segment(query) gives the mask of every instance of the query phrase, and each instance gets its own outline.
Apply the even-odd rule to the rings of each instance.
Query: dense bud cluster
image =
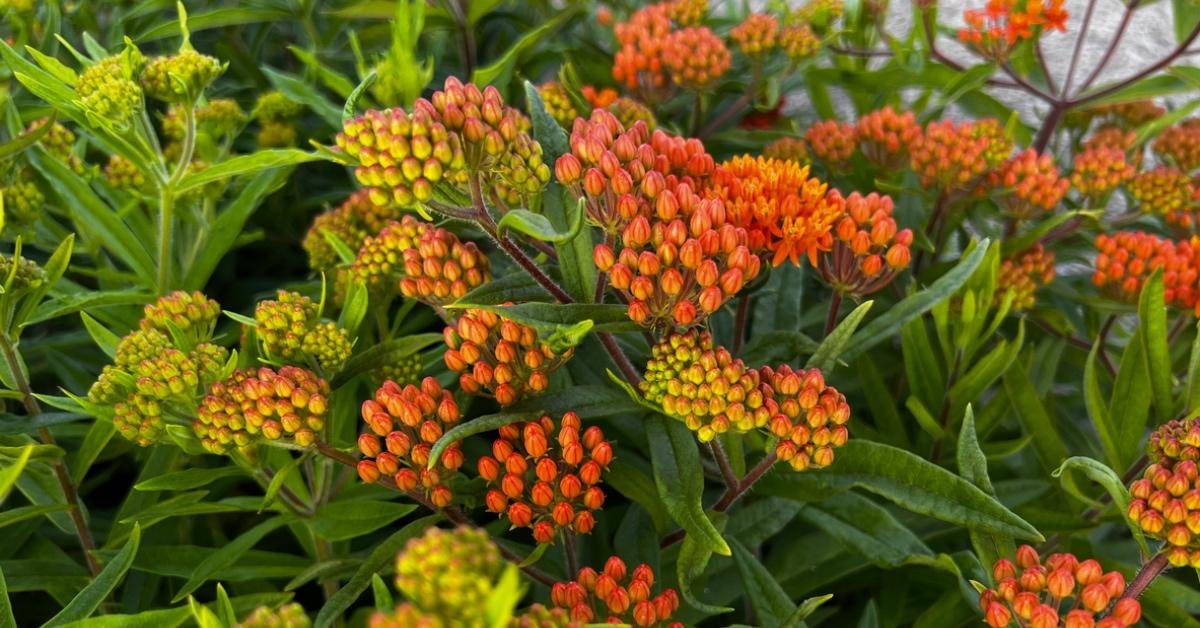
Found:
[[[426,109],[419,109],[410,114],[399,107],[385,110],[370,110],[346,122],[336,139],[337,147],[358,163],[355,172],[356,179],[368,190],[370,201],[381,206],[408,207],[433,197],[433,186],[444,180],[457,186],[466,183],[466,163],[460,136],[452,133]]]
[[[1101,203],[1114,190],[1133,176],[1136,168],[1126,160],[1126,154],[1123,149],[1101,146],[1083,150],[1075,156],[1070,182],[1080,195],[1091,203]]]
[[[688,89],[703,90],[711,86],[714,82],[728,71],[731,63],[730,54],[722,39],[707,27],[691,26],[672,32],[664,44],[662,54],[662,64],[669,72],[674,84]]]
[[[142,87],[148,96],[167,102],[192,102],[224,71],[224,67],[217,59],[200,53],[189,47],[174,55],[156,57],[150,60],[142,72],[140,79]]]
[[[937,188],[948,192],[972,190],[980,178],[999,166],[1008,158],[1013,145],[995,119],[986,119],[957,123],[949,118],[929,123],[922,134],[913,144],[911,150],[911,167],[921,178],[922,186],[929,188]]]
[[[1185,173],[1173,166],[1160,166],[1150,170],[1144,171],[1136,175],[1126,183],[1126,189],[1144,213],[1168,214],[1184,211],[1192,206],[1195,193],[1191,180]]]
[[[599,89],[591,85],[583,85],[580,89],[581,94],[586,101],[590,104],[592,108],[609,108],[620,98],[620,94],[615,89],[607,87]]]
[[[804,138],[812,155],[826,164],[830,167],[836,167],[846,165],[854,155],[858,143],[857,129],[854,125],[833,120],[822,120],[813,124],[806,132]]]
[[[1174,241],[1140,231],[1097,235],[1095,242],[1097,252],[1092,282],[1103,291],[1123,301],[1136,303],[1142,286],[1155,269],[1162,268],[1166,303],[1187,310],[1200,311],[1200,292],[1197,288],[1197,282],[1200,277],[1200,244],[1190,240]]]
[[[698,24],[703,21],[708,12],[708,0],[668,0],[664,4],[668,16],[672,21],[681,26],[690,26]]]
[[[582,624],[605,623],[623,624],[640,627],[669,628],[683,628],[682,622],[672,622],[671,617],[679,609],[679,599],[674,589],[667,589],[656,595],[652,594],[656,576],[648,565],[640,564],[630,572],[620,558],[613,556],[608,559],[600,573],[589,567],[580,568],[573,581],[555,583],[551,589],[551,600],[556,607],[567,610],[572,620]]]
[[[1176,567],[1190,566],[1200,568],[1200,473],[1196,464],[1200,456],[1200,418],[1194,417],[1189,419],[1173,420],[1157,428],[1150,436],[1148,450],[1151,462],[1140,478],[1132,482],[1129,487],[1131,500],[1126,513],[1130,521],[1138,525],[1147,536],[1165,541],[1168,561]]]
[[[71,130],[61,123],[53,122],[45,134],[38,141],[44,150],[53,158],[65,164],[78,174],[82,174],[84,170],[82,160],[74,152],[74,145],[76,141],[76,136]],[[40,118],[31,122],[26,129],[26,133],[35,132],[49,122],[49,118]]]
[[[438,617],[424,612],[411,602],[398,603],[392,611],[386,613],[380,610],[372,613],[367,623],[368,628],[451,628],[451,625],[444,622]]]
[[[197,410],[197,417],[193,424],[193,431],[205,449],[213,453],[224,453],[232,447],[246,447],[256,438],[272,441],[287,439],[304,448],[316,443],[318,434],[325,426],[328,403],[329,387],[325,380],[304,369],[285,365],[276,371],[270,368],[239,370],[223,381],[212,384]]]
[[[737,45],[742,53],[750,57],[759,57],[769,52],[776,46],[779,30],[778,19],[772,15],[763,13],[751,13],[744,21],[733,28],[730,32],[730,36]]]
[[[857,136],[863,156],[877,168],[884,169],[895,169],[907,163],[909,147],[922,134],[913,112],[898,113],[888,105],[881,109],[867,114],[859,118],[856,124]]]
[[[648,400],[662,404],[665,414],[682,420],[704,443],[729,430],[740,432],[763,429],[779,440],[775,448],[776,455],[798,471],[832,464],[835,449],[848,440],[849,407],[843,395],[825,384],[822,374],[816,369],[794,370],[787,366],[750,368],[722,347],[715,347],[708,332],[692,331],[667,335],[654,347],[640,388]]]
[[[103,174],[106,181],[115,188],[133,194],[150,192],[152,185],[145,175],[133,162],[118,154],[111,154],[103,169]]]
[[[792,161],[802,165],[806,164],[809,160],[808,147],[804,140],[796,137],[782,137],[767,144],[763,149],[762,153],[765,158],[783,161]]]
[[[798,62],[813,56],[820,50],[821,40],[808,23],[800,23],[786,26],[780,30],[778,39],[780,48],[784,51],[788,58],[794,62]]]
[[[1068,12],[1063,6],[1065,0],[990,0],[985,9],[966,9],[963,16],[967,26],[958,32],[959,41],[972,45],[982,56],[1002,62],[1019,42],[1037,37],[1043,30],[1055,30],[1065,32]]]
[[[308,297],[292,292],[280,290],[277,295],[277,300],[265,300],[258,303],[255,311],[256,333],[266,358],[294,364],[319,366],[322,372],[329,374],[339,371],[352,351],[352,344],[348,332],[331,322],[321,322],[317,304]]]
[[[194,113],[197,130],[206,134],[215,139],[221,139],[239,129],[246,119],[246,115],[236,100],[228,98],[209,99],[204,105],[196,107]],[[163,135],[172,140],[182,141],[186,131],[183,107],[187,105],[177,105],[170,106],[162,121]]]
[[[139,323],[139,328],[121,339],[116,348],[114,363],[106,365],[87,395],[91,402],[112,407],[114,424],[121,435],[143,446],[148,446],[165,436],[164,410],[174,407],[183,415],[191,414],[197,401],[212,383],[224,376],[228,354],[226,349],[210,342],[220,306],[199,293],[177,292],[163,297],[145,307],[145,316]]]
[[[126,121],[143,107],[143,93],[141,88],[133,78],[133,73],[137,68],[131,68],[125,55],[114,55],[100,60],[88,66],[79,76],[75,84],[75,93],[82,107],[100,117],[120,124]]]
[[[1125,158],[1135,169],[1141,166],[1144,156],[1144,151],[1141,146],[1135,146],[1136,134],[1132,131],[1127,131],[1115,125],[1110,125],[1099,128],[1084,141],[1081,146],[1081,152],[1104,148],[1120,151],[1125,154]]]
[[[1135,598],[1121,598],[1126,588],[1124,576],[1118,571],[1104,572],[1099,562],[1093,559],[1080,561],[1074,554],[1054,553],[1043,561],[1034,547],[1023,545],[1017,549],[1015,560],[999,559],[992,568],[992,577],[995,585],[981,593],[979,603],[986,623],[993,628],[1007,628],[1011,626],[1083,628],[1125,628],[1137,624],[1141,617],[1141,606]],[[1108,613],[1101,620],[1096,617]]]
[[[0,283],[5,283],[12,274],[12,283],[7,286],[8,291],[18,293],[39,287],[44,283],[47,277],[46,272],[37,263],[22,256],[15,258],[16,269],[14,269],[14,257],[10,255],[0,254]]]
[[[615,54],[612,75],[615,80],[631,90],[639,90],[645,95],[651,95],[667,86],[667,79],[662,61],[662,52],[671,29],[671,20],[664,4],[651,4],[640,9],[632,14],[627,22],[617,23],[614,28],[616,37],[621,47]]]
[[[1098,120],[1103,124],[1114,124],[1127,129],[1132,129],[1159,118],[1166,113],[1166,109],[1152,100],[1139,100],[1097,105],[1081,113],[1090,121]]]
[[[32,174],[32,170],[21,167],[11,183],[0,188],[4,203],[5,228],[18,227],[27,227],[36,222],[42,211],[45,201],[45,197]]]
[[[241,622],[236,624],[234,628],[307,628],[311,626],[311,622],[304,609],[299,603],[292,602],[275,609],[265,606],[259,606]]]
[[[259,130],[257,134],[257,143],[263,148],[291,146],[295,144],[296,131],[293,120],[303,111],[303,106],[289,99],[281,92],[273,90],[266,92],[259,96],[252,111],[252,115],[259,124]]]
[[[1027,219],[1052,210],[1061,200],[1071,183],[1061,176],[1050,155],[1037,153],[1033,148],[1022,151],[1002,164],[988,176],[999,206],[1010,216],[1017,219]]]
[[[809,175],[809,168],[793,161],[782,161],[760,157],[740,156],[720,164],[713,178],[711,193],[723,202],[731,224],[746,230],[751,251],[758,254],[771,254],[771,263],[777,266],[788,260],[797,265],[801,257],[806,257],[815,265],[818,253],[830,250],[833,243],[832,229],[844,211],[845,203],[839,192],[818,179]]]
[[[1169,127],[1155,140],[1153,147],[1154,153],[1168,158],[1172,164],[1186,172],[1191,172],[1200,167],[1200,119],[1191,119],[1181,124]]]
[[[579,112],[576,108],[565,86],[557,81],[549,81],[542,84],[537,89],[547,112],[562,126],[569,129],[575,118],[579,117]]]
[[[553,350],[533,328],[517,323],[489,310],[468,309],[453,323],[445,328],[443,336],[448,347],[443,357],[448,368],[460,374],[459,385],[467,394],[493,396],[499,404],[506,406],[528,396],[539,394],[547,389],[550,375],[567,361],[573,353],[573,347],[559,353]]]
[[[423,360],[420,353],[413,353],[407,356],[396,359],[372,371],[372,381],[378,386],[389,380],[395,382],[402,387],[420,382],[423,368]]]
[[[876,292],[890,283],[898,273],[907,268],[911,260],[912,231],[908,229],[899,230],[893,217],[894,203],[890,197],[872,192],[865,197],[854,191],[846,199],[844,213],[834,226],[832,250],[819,256],[818,271],[825,282],[840,293],[860,297]]]
[[[375,391],[374,398],[363,402],[360,414],[369,429],[358,438],[358,447],[364,458],[357,466],[359,477],[366,483],[375,483],[383,476],[391,477],[400,489],[406,491],[420,490],[435,506],[444,507],[453,499],[448,482],[463,464],[463,455],[457,443],[451,444],[442,454],[435,468],[427,468],[433,444],[461,419],[460,411],[450,392],[442,388],[434,378],[428,376],[418,385],[401,386],[393,381],[387,381]]]
[[[557,423],[547,415],[530,422],[509,424],[500,428],[499,437],[492,444],[492,455],[482,456],[478,462],[478,473],[490,486],[485,501],[489,511],[508,518],[513,526],[529,528],[535,540],[541,544],[552,543],[557,532],[568,529],[581,534],[590,533],[595,524],[593,512],[602,506],[606,495],[598,485],[613,458],[613,449],[597,426],[585,428],[575,412],[568,412]]]
[[[1009,291],[1013,294],[1012,310],[1017,311],[1029,309],[1034,306],[1036,290],[1050,283],[1055,278],[1055,252],[1046,250],[1040,242],[1032,247],[1002,261],[997,279],[998,290],[995,299],[998,305]]]
[[[302,245],[308,255],[310,267],[315,271],[324,272],[333,270],[341,261],[336,251],[323,232],[327,231],[353,251],[358,251],[368,237],[379,232],[392,220],[401,219],[400,214],[388,205],[380,205],[371,201],[369,192],[365,190],[356,190],[341,205],[317,215],[302,241]]]
[[[403,250],[401,260],[403,271],[399,284],[400,294],[405,297],[415,299],[434,306],[441,306],[461,298],[471,290],[491,280],[490,264],[485,254],[472,242],[462,242],[454,233],[439,227],[426,229],[418,238],[415,246]]]
[[[535,603],[520,614],[512,619],[508,628],[582,628],[587,624],[583,622],[572,620],[567,610],[556,607],[547,607],[539,603]]]
[[[423,612],[435,616],[451,625],[467,628],[481,628],[487,625],[488,598],[505,564],[498,549],[489,538],[486,531],[464,525],[450,531],[431,526],[422,536],[411,539],[396,557],[396,585],[398,590]]]

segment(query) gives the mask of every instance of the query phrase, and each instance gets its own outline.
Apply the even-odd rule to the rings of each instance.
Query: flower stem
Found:
[[[1153,580],[1163,573],[1169,566],[1166,552],[1160,552],[1153,557],[1149,562],[1145,563],[1135,577],[1126,588],[1120,599],[1130,598],[1136,599],[1149,587]]]
[[[833,331],[837,324],[839,313],[843,298],[841,291],[834,291],[831,298],[830,304],[825,327],[824,334],[826,337]]]
[[[75,532],[90,572],[93,578],[98,576],[102,567],[94,554],[96,547],[93,535],[83,514],[76,486],[63,459],[55,458],[53,465],[54,473],[62,491]],[[15,343],[8,333],[0,334],[0,347],[9,370],[13,374],[14,382],[28,416],[35,417],[41,414],[40,406],[33,394],[15,347]],[[44,444],[55,445],[55,440],[48,428],[42,427],[37,430],[39,438]]]
[[[771,469],[777,460],[776,453],[772,451],[733,486],[728,487],[726,491],[713,506],[712,510],[719,512],[724,512],[753,487],[756,482]],[[660,540],[660,548],[666,548],[682,540],[686,535],[686,531],[679,529]]]

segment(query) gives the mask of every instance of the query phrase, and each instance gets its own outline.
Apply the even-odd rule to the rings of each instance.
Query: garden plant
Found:
[[[1193,0],[661,0],[185,0],[0,0],[0,626],[392,627],[779,626],[1100,628],[1200,626],[1200,117],[1200,5]],[[1151,19],[1174,40],[1135,60],[1135,31]]]

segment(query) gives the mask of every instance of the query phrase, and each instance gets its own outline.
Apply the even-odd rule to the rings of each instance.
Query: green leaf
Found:
[[[810,616],[822,605],[834,597],[831,593],[830,594],[807,598],[796,608],[795,612],[784,621],[782,625],[783,628],[797,628],[803,625],[805,620]]]
[[[115,305],[144,304],[154,299],[154,295],[148,292],[136,290],[116,290],[118,291],[88,292],[59,295],[52,299],[44,302],[33,311],[26,324],[30,325],[77,312]]]
[[[528,31],[499,59],[488,66],[477,68],[472,75],[471,82],[480,86],[492,84],[502,88],[506,86],[516,65],[525,59],[530,48],[555,31],[569,18],[577,12],[577,7],[572,6],[560,11],[551,19]]]
[[[239,468],[230,466],[230,467],[188,469],[164,474],[135,484],[134,489],[140,491],[182,491],[196,489],[207,485],[219,479],[243,474]]]
[[[343,125],[355,117],[357,105],[362,96],[376,81],[378,77],[373,69],[364,77],[348,96],[342,110],[341,120]]]
[[[619,493],[642,507],[653,521],[655,530],[662,535],[670,531],[671,517],[658,497],[657,489],[652,479],[640,469],[622,459],[615,459],[610,465],[605,475],[605,482]]]
[[[218,583],[216,588],[217,592],[216,611],[220,620],[224,626],[234,626],[238,621],[237,614],[223,585]]]
[[[989,476],[986,457],[980,446],[977,437],[973,407],[968,403],[959,435],[956,456],[959,474],[964,478],[988,494],[994,496],[995,491]],[[1006,535],[990,534],[971,531],[970,536],[977,553],[985,564],[992,564],[999,558],[1010,555],[1016,550],[1012,538]]]
[[[1066,446],[1040,396],[1034,387],[1024,366],[1018,361],[1014,361],[1003,378],[1003,385],[1019,420],[1028,434],[1033,434],[1033,445],[1044,470],[1053,471],[1068,455]]]
[[[856,554],[881,567],[892,568],[902,566],[915,557],[933,558],[934,554],[914,533],[898,521],[885,509],[866,497],[850,492],[834,495],[825,500],[807,505],[799,514],[800,518],[822,531],[847,550]]]
[[[796,606],[773,576],[752,553],[736,540],[732,540],[733,558],[742,581],[746,596],[759,620],[769,627],[781,625],[798,610]]]
[[[447,308],[452,309],[475,308],[485,309],[518,323],[534,328],[542,339],[555,348],[552,338],[559,337],[563,343],[557,350],[573,346],[583,339],[578,326],[588,321],[592,324],[585,331],[606,332],[635,331],[641,329],[628,318],[626,306],[619,304],[590,304],[582,303],[554,304],[533,302],[509,305],[471,304],[460,301]]]
[[[0,470],[0,503],[2,503],[9,493],[31,458],[34,451],[35,445],[30,444],[22,448],[20,454],[14,457],[13,461]]]
[[[341,541],[368,534],[401,518],[416,509],[416,504],[403,504],[370,500],[354,500],[328,503],[318,508],[313,518],[305,520],[312,532],[322,538],[332,541]]]
[[[1107,459],[1114,465],[1120,465],[1122,461],[1122,452],[1116,440],[1119,430],[1119,426],[1113,424],[1107,401],[1103,398],[1099,382],[1099,373],[1097,366],[1099,351],[1101,347],[1102,339],[1098,338],[1089,353],[1084,370],[1084,398],[1089,417],[1098,434]],[[1200,353],[1194,354],[1200,358]]]
[[[579,234],[584,222],[583,199],[580,199],[575,213],[575,219],[566,231],[558,231],[547,217],[524,209],[515,209],[507,211],[497,224],[497,232],[502,235],[506,230],[511,229],[541,241],[559,244],[571,241]]]
[[[594,243],[591,228],[580,228],[575,237],[555,245],[564,288],[580,303],[591,303],[595,301],[595,289],[598,271],[593,260]],[[584,223],[586,211],[582,205],[571,202],[568,191],[554,181],[543,194],[541,210],[551,224],[559,232],[569,229],[571,225]]]
[[[110,358],[115,358],[116,354],[116,348],[121,338],[106,328],[100,323],[94,319],[85,312],[81,312],[80,315],[85,328],[98,347]]]
[[[426,333],[406,336],[375,345],[351,357],[333,379],[330,385],[333,389],[337,389],[359,375],[396,362],[443,340],[442,334],[437,333]]]
[[[72,480],[77,484],[81,484],[91,467],[116,433],[116,428],[114,424],[105,420],[93,422],[86,435],[82,444],[75,452],[69,463]]]
[[[1140,324],[1130,339],[1121,358],[1110,399],[1108,413],[1117,428],[1114,440],[1119,450],[1120,458],[1115,468],[1129,468],[1140,455],[1153,397],[1150,381],[1143,353],[1144,344],[1140,337],[1145,330]]]
[[[927,289],[908,296],[892,307],[883,315],[867,324],[848,344],[843,351],[841,358],[848,362],[880,342],[894,337],[897,332],[904,324],[928,311],[942,301],[950,297],[969,279],[986,255],[990,244],[988,239],[973,243],[956,266],[931,284]]]
[[[8,593],[7,583],[5,579],[3,569],[0,569],[0,625],[4,628],[16,628],[17,624],[13,612],[13,608]]]
[[[192,575],[172,599],[172,603],[177,603],[188,596],[208,580],[218,576],[218,574],[232,565],[246,552],[272,531],[289,522],[289,517],[277,516],[262,522],[223,546],[216,552],[209,556],[198,565]]]
[[[826,374],[833,370],[836,365],[838,357],[850,341],[861,322],[873,305],[873,301],[868,300],[860,304],[835,327],[823,340],[806,364],[806,368],[816,368]]]
[[[128,539],[122,548],[104,567],[98,576],[72,599],[70,603],[46,623],[44,627],[58,626],[90,617],[123,579],[133,562],[139,548],[141,537],[141,528],[135,525]]]
[[[686,603],[701,613],[716,615],[731,612],[734,608],[712,605],[700,601],[692,590],[693,582],[702,576],[713,554],[712,549],[701,541],[688,534],[682,540],[676,563],[676,572],[680,595]],[[723,513],[714,513],[715,524],[722,530],[728,518]]]
[[[57,112],[52,111],[46,123],[41,125],[34,130],[22,133],[13,139],[0,145],[0,160],[6,160],[11,159],[27,148],[35,144],[50,131],[55,123]]]
[[[514,614],[515,608],[524,596],[527,587],[522,581],[519,568],[515,564],[508,563],[487,597],[484,606],[487,625],[497,628],[507,627]]]
[[[1003,257],[1008,257],[1026,250],[1035,244],[1054,229],[1070,221],[1080,218],[1086,218],[1094,221],[1099,219],[1103,214],[1103,210],[1072,210],[1074,211],[1057,212],[1033,227],[1012,238],[1005,239],[1002,244],[1001,253]]]
[[[1139,298],[1138,313],[1141,330],[1139,336],[1143,344],[1143,355],[1153,394],[1153,402],[1159,422],[1165,422],[1174,418],[1172,392],[1172,369],[1168,341],[1168,329],[1162,268],[1156,268],[1143,285]]]
[[[728,557],[731,553],[730,547],[705,513],[702,502],[704,483],[704,476],[699,453],[693,433],[681,423],[660,416],[647,418],[644,424],[650,445],[654,479],[661,499],[674,520],[689,534],[711,551]]]
[[[176,194],[182,193],[235,176],[257,173],[261,171],[286,166],[292,166],[321,159],[321,155],[294,148],[282,148],[260,150],[253,153],[238,156],[227,159],[202,170],[192,172],[183,177],[175,187]]]
[[[1192,416],[1200,407],[1200,321],[1195,326],[1196,335],[1190,352],[1187,375],[1187,383],[1184,395],[1184,413],[1188,416]]]
[[[1069,471],[1080,471],[1089,479],[1101,485],[1111,497],[1116,510],[1125,521],[1133,536],[1140,546],[1143,555],[1150,555],[1141,527],[1135,522],[1124,516],[1128,509],[1131,498],[1128,490],[1118,474],[1113,469],[1094,459],[1082,456],[1075,456],[1064,461],[1061,466],[1051,474],[1055,477],[1059,477],[1066,488],[1083,497],[1070,480]]]
[[[192,596],[188,596],[188,603],[191,615],[198,628],[224,628],[221,621],[213,611],[200,603]]]
[[[372,574],[371,579],[371,586],[373,594],[375,607],[379,609],[384,609],[393,608],[395,604],[394,599],[388,586],[378,574]],[[549,547],[548,544],[541,547]]]
[[[808,471],[802,474],[777,474],[766,477],[755,487],[758,491],[787,498],[811,501],[838,491],[860,488],[885,498],[910,511],[973,529],[1011,535],[1017,538],[1039,541],[1043,538],[1034,527],[968,481],[909,452],[893,447],[860,439],[852,439],[839,449],[833,465],[825,469]]]
[[[414,538],[440,519],[440,515],[431,515],[408,524],[374,547],[348,582],[329,598],[318,614],[314,621],[315,628],[329,628],[339,616],[357,600],[370,584],[373,576],[394,560],[396,555],[410,539]]]
[[[454,305],[465,304],[476,304],[469,307],[475,307],[485,305],[500,305],[511,302],[548,301],[551,297],[545,289],[526,273],[522,272],[514,272],[498,277],[474,289],[456,301]]]
[[[0,528],[15,524],[41,515],[64,511],[70,508],[64,504],[50,504],[52,505],[36,506],[31,505],[8,509],[0,513]]]
[[[320,117],[332,128],[339,130],[342,126],[342,109],[338,107],[311,85],[300,79],[269,67],[263,67],[262,70],[274,88],[281,92],[291,100],[305,105]]]
[[[279,492],[289,477],[305,460],[307,456],[292,457],[290,461],[278,469],[271,478],[264,493],[264,495],[257,512],[261,514],[264,511],[274,502]]]

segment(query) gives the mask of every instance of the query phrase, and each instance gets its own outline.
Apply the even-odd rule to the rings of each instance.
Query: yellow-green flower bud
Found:
[[[263,122],[256,138],[258,145],[262,148],[277,148],[293,146],[296,144],[296,130],[294,125],[289,122],[274,120]]]
[[[118,154],[112,154],[102,171],[107,182],[115,188],[131,194],[150,191],[151,185],[145,174],[129,160]]]
[[[266,606],[259,606],[240,623],[234,628],[307,628],[311,626],[311,622],[304,609],[299,603],[292,602],[284,605],[274,610]]]
[[[16,258],[15,273],[13,269],[14,259],[8,255],[0,255],[0,282],[7,282],[11,273],[13,282],[8,286],[9,291],[18,293],[41,286],[46,279],[46,273],[38,264],[23,257]]]
[[[272,121],[278,122],[294,118],[303,111],[303,106],[291,100],[281,92],[273,90],[260,95],[254,106],[252,116],[261,123]]]
[[[3,197],[5,224],[23,228],[30,226],[36,222],[42,211],[45,202],[45,198],[36,182],[25,168],[23,168],[11,185],[0,188],[0,193]]]
[[[224,67],[217,59],[200,53],[192,49],[185,49],[175,55],[156,57],[149,61],[141,76],[142,87],[149,96],[167,102],[192,102],[223,72]]]
[[[505,565],[498,551],[484,530],[461,525],[454,530],[431,528],[422,536],[411,540],[397,557],[396,587],[421,610],[437,616],[452,625],[468,627],[486,626],[486,602],[496,579]]]
[[[78,78],[75,85],[76,95],[82,107],[102,118],[121,124],[142,108],[142,88],[132,79],[133,71],[124,55],[115,55],[100,60],[88,67]]]

